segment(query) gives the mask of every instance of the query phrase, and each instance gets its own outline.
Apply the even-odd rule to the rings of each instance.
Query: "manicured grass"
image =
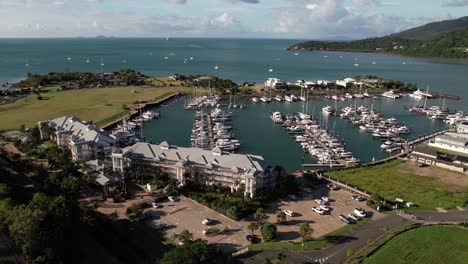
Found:
[[[452,226],[428,226],[411,230],[401,234],[390,241],[379,249],[363,262],[367,264],[380,263],[389,263],[393,264],[404,263],[422,263],[426,264],[437,263],[452,263],[450,264],[465,263],[468,259],[468,230]]]
[[[131,108],[138,100],[151,102],[154,99],[158,99],[168,95],[172,92],[184,91],[189,89],[167,88],[117,87],[119,88],[108,88],[86,89],[48,93],[43,94],[43,100],[38,100],[35,95],[19,100],[11,104],[0,106],[0,130],[11,130],[18,129],[22,123],[27,127],[35,125],[38,121],[51,119],[66,115],[70,116],[73,115],[78,117],[83,120],[92,121],[101,124],[110,117],[117,117],[122,111],[122,105],[125,104]],[[137,92],[132,93],[133,90]]]
[[[342,227],[323,236],[304,243],[298,242],[267,242],[255,244],[250,245],[250,250],[255,251],[259,251],[268,249],[275,250],[283,250],[294,251],[309,250],[316,249],[316,250],[324,248],[333,243],[339,242],[340,240],[344,238],[358,228],[370,220],[366,218],[354,224],[350,224]],[[299,225],[298,228],[299,231]]]
[[[357,186],[370,192],[376,193],[388,200],[393,201],[398,198],[415,203],[419,209],[424,209],[445,208],[449,209],[458,206],[465,206],[467,202],[466,194],[467,188],[456,186],[446,184],[435,178],[419,176],[405,173],[401,173],[397,171],[397,167],[403,161],[395,160],[382,165],[366,168],[361,168],[327,173],[328,176]]]

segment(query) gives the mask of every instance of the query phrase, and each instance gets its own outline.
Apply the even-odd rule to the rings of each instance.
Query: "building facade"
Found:
[[[112,157],[113,170],[124,175],[132,176],[135,166],[147,166],[157,168],[166,173],[171,177],[177,179],[182,186],[189,181],[196,181],[200,183],[209,185],[214,184],[221,184],[222,186],[230,188],[232,192],[244,184],[245,187],[244,194],[253,197],[261,190],[266,191],[273,190],[275,183],[276,173],[271,167],[267,166],[263,158],[259,156],[238,154],[225,153],[218,148],[211,150],[205,150],[197,148],[186,148],[169,145],[166,141],[158,145],[145,143],[139,143],[121,150],[114,151]]]
[[[69,149],[71,153],[73,161],[77,161],[84,162],[95,159],[104,159],[112,153],[112,148],[114,145],[114,140],[107,135],[105,131],[98,128],[95,125],[82,121],[76,117],[68,117],[64,116],[52,120],[38,122],[42,140],[48,137],[53,140],[60,146]],[[44,131],[49,128],[53,129],[53,134],[48,134]]]

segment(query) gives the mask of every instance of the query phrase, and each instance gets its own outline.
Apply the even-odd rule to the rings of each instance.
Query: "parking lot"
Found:
[[[181,201],[175,202],[168,201],[160,203],[163,207],[156,209],[146,209],[155,212],[158,216],[156,220],[153,220],[153,223],[162,222],[168,225],[160,230],[164,236],[170,238],[173,234],[178,233],[186,229],[193,234],[194,239],[201,238],[208,241],[210,244],[214,244],[220,247],[227,252],[235,251],[244,247],[249,244],[245,237],[247,234],[236,222],[204,206],[184,197],[179,197]],[[227,226],[230,232],[224,232],[207,236],[202,233],[205,228],[214,227],[222,230]],[[210,225],[205,225],[201,222],[206,218],[214,220]]]
[[[280,241],[297,241],[301,240],[299,232],[299,224],[306,222],[310,223],[313,230],[313,237],[320,237],[341,227],[347,224],[339,219],[340,214],[346,216],[354,211],[355,208],[361,208],[368,212],[368,215],[374,219],[376,219],[383,216],[374,210],[366,206],[366,201],[358,202],[351,198],[352,194],[344,190],[330,190],[325,187],[311,190],[311,194],[304,191],[295,194],[297,200],[293,200],[287,197],[271,203],[267,205],[265,209],[268,215],[267,221],[271,223],[276,223],[277,219],[277,213],[284,210],[290,210],[296,214],[293,216],[287,216],[287,223],[283,224],[276,224],[277,228],[277,239]],[[329,198],[328,206],[331,210],[322,215],[313,211],[311,208],[320,206],[313,200],[322,198],[323,195]],[[243,222],[244,227],[248,225],[248,222]]]

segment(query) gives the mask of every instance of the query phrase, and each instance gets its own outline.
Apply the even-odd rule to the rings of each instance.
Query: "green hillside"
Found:
[[[457,19],[434,22],[424,25],[403,31],[395,34],[389,35],[389,37],[404,39],[419,40],[433,40],[438,38],[450,32],[468,28],[468,15]]]
[[[289,50],[307,50],[312,51],[316,50],[337,51],[362,52],[371,52],[420,57],[449,58],[468,58],[468,17],[464,17],[459,19],[432,23],[395,34],[383,37],[366,39],[353,41],[310,41],[293,45]]]

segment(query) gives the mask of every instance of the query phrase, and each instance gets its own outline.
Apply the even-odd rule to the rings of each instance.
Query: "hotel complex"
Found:
[[[231,191],[237,190],[241,185],[245,186],[244,194],[252,197],[260,190],[270,191],[274,186],[276,174],[272,168],[266,165],[262,157],[251,155],[235,154],[224,152],[217,147],[212,150],[205,150],[197,148],[186,148],[169,145],[167,142],[163,142],[158,145],[143,143],[139,143],[121,150],[117,149],[112,155],[113,170],[122,174],[131,176],[134,172],[133,168],[140,165],[145,166],[156,167],[174,177],[183,185],[189,181],[197,181],[208,185],[215,184],[220,184],[231,189]]]

